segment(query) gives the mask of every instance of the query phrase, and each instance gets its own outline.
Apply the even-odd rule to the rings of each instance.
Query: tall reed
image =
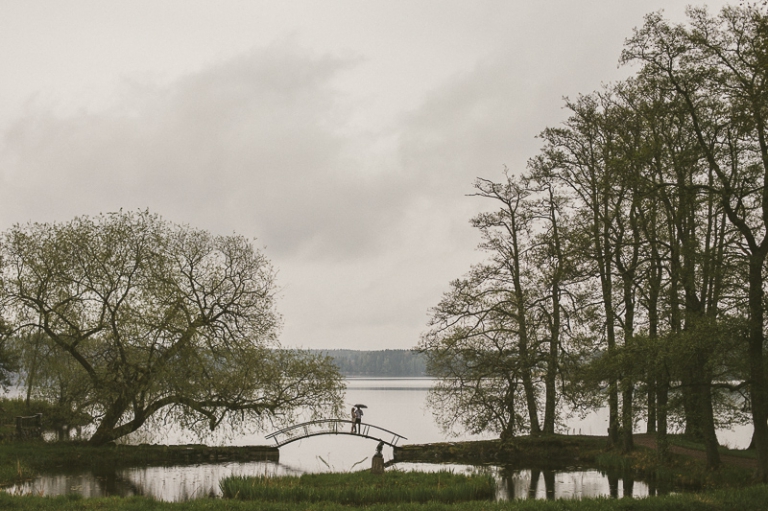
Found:
[[[334,502],[342,504],[368,505],[382,503],[432,502],[451,503],[493,499],[495,495],[495,482],[491,476],[454,474],[448,471],[432,473],[390,471],[380,476],[366,472],[351,473],[305,474],[301,476],[269,477],[251,477],[235,476],[224,479],[220,484],[224,497],[233,499],[290,502]]]

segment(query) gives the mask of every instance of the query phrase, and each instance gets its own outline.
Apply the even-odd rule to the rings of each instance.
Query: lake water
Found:
[[[347,471],[369,468],[377,443],[372,440],[346,435],[327,435],[308,438],[280,447],[280,463],[266,462],[208,464],[189,466],[155,467],[124,469],[101,473],[87,471],[50,474],[42,474],[32,482],[11,488],[13,493],[51,495],[77,493],[89,497],[112,495],[149,495],[161,500],[176,501],[199,497],[220,495],[219,480],[230,475],[293,475],[310,472]],[[363,421],[397,433],[407,438],[401,444],[416,444],[456,440],[494,439],[494,435],[448,437],[435,423],[424,403],[432,380],[425,378],[412,379],[349,379],[346,397],[347,409],[357,402],[367,404]],[[571,498],[602,496],[625,496],[641,497],[656,493],[643,482],[626,480],[594,470],[569,469],[560,471],[540,471],[522,470],[507,472],[498,467],[412,463],[398,463],[387,470],[420,470],[429,471],[449,469],[458,472],[490,471],[498,481],[498,498]],[[607,410],[598,410],[583,418],[573,417],[559,432],[601,436],[607,430],[608,420]],[[134,435],[133,441],[174,444],[199,443],[198,439],[173,430],[161,436],[152,431],[142,431]],[[745,447],[751,439],[751,427],[743,426],[731,431],[718,432],[720,443],[734,447]],[[264,436],[268,431],[231,438],[211,438],[206,443],[237,445],[270,445]],[[386,461],[392,458],[392,448],[385,446],[383,453]],[[645,425],[639,422],[636,430],[644,432]]]

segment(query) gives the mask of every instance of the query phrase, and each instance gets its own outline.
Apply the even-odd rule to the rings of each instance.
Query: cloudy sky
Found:
[[[662,8],[669,19],[682,21],[688,0],[331,1],[183,0],[78,1],[0,0],[0,229],[30,221],[54,221],[111,211],[149,209],[169,220],[224,234],[235,232],[254,239],[278,269],[284,345],[311,348],[385,349],[413,347],[447,284],[482,259],[469,218],[490,205],[468,196],[476,176],[500,180],[504,166],[520,171],[539,148],[537,133],[564,120],[563,97],[591,92],[631,71],[616,66],[623,42],[648,13]],[[718,10],[725,2],[710,2],[709,9]]]

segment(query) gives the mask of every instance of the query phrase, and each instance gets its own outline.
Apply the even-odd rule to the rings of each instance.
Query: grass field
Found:
[[[681,494],[641,499],[626,499],[612,500],[608,498],[576,500],[494,502],[488,501],[476,501],[451,504],[430,502],[425,504],[417,503],[376,504],[364,506],[350,505],[328,502],[305,503],[246,501],[223,499],[202,499],[181,503],[164,503],[141,497],[84,499],[80,498],[12,497],[0,493],[0,509],[19,511],[175,511],[232,511],[249,510],[272,511],[350,511],[356,509],[363,509],[371,511],[509,511],[666,511],[765,511],[768,501],[768,486],[761,485],[741,489],[721,490],[697,494]]]
[[[299,477],[231,477],[223,480],[220,484],[224,497],[243,500],[281,502],[332,502],[351,505],[366,505],[382,503],[439,502],[446,503],[465,502],[475,500],[492,500],[495,496],[495,480],[489,475],[466,475],[443,471],[432,473],[390,471],[379,477],[366,471],[352,473],[336,474],[305,474]]]

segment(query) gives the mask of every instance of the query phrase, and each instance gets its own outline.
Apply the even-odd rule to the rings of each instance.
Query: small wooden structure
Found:
[[[42,438],[42,413],[39,413],[32,416],[15,416],[16,426],[16,434],[17,438],[23,439]]]

